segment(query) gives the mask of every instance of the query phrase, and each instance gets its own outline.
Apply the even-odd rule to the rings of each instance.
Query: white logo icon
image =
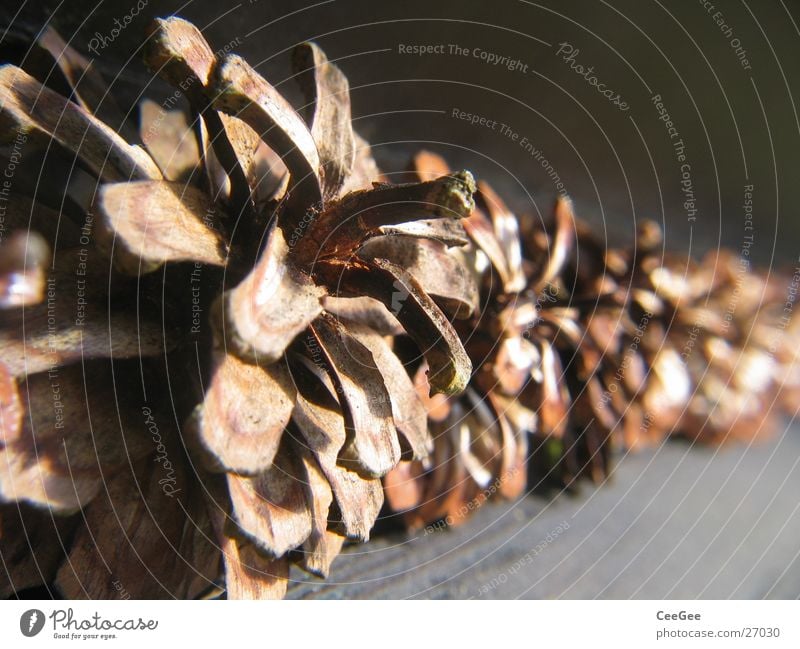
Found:
[[[27,637],[32,637],[38,634],[43,628],[45,621],[45,617],[43,612],[37,609],[31,609],[24,612],[20,619],[20,629],[23,635]]]

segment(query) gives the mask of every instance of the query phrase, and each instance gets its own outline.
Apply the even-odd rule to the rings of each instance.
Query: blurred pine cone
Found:
[[[545,226],[528,218],[518,222],[493,191],[479,181],[475,212],[463,222],[472,242],[462,253],[481,290],[477,314],[458,328],[476,370],[463,396],[438,395],[426,401],[435,448],[431,459],[401,463],[383,479],[389,503],[411,529],[441,521],[455,526],[491,497],[514,498],[527,489],[548,485],[572,489],[584,475],[598,484],[610,475],[615,454],[658,444],[673,434],[717,443],[729,437],[752,437],[773,427],[779,404],[797,394],[798,378],[792,346],[797,344],[797,321],[792,309],[798,281],[758,273],[728,251],[709,256],[698,264],[663,251],[661,229],[650,220],[642,224],[632,249],[608,249],[585,223],[575,219],[569,200],[558,199],[552,223]],[[417,154],[412,168],[419,180],[448,173],[445,161],[435,154]],[[425,395],[424,373],[415,379]]]
[[[749,441],[774,429],[781,412],[793,413],[792,400],[797,393],[796,346],[798,342],[798,321],[793,309],[798,279],[782,272],[765,272],[753,268],[747,255],[722,250],[708,254],[699,262],[662,251],[662,232],[657,223],[647,221],[640,227],[632,275],[634,288],[632,307],[653,312],[653,332],[644,339],[645,352],[662,370],[656,372],[674,397],[672,416],[656,418],[666,431],[700,441],[717,443],[732,439]]]
[[[430,390],[451,394],[464,389],[472,368],[448,316],[470,317],[476,291],[468,282],[444,283],[442,273],[463,275],[447,248],[467,242],[459,220],[472,212],[474,184],[468,171],[407,185],[383,184],[366,144],[352,132],[348,85],[343,73],[312,43],[298,46],[293,61],[307,101],[305,122],[270,84],[236,55],[216,56],[194,25],[172,18],[156,22],[146,44],[146,64],[177,89],[161,108],[143,103],[140,134],[146,150],[123,139],[120,113],[107,125],[96,116],[109,112],[103,83],[87,62],[50,31],[37,43],[37,53],[50,53],[70,88],[69,99],[48,87],[50,77],[9,65],[0,68],[0,122],[6,142],[23,137],[48,152],[52,147],[67,160],[63,197],[36,183],[31,201],[16,193],[16,227],[29,232],[2,244],[12,251],[0,271],[0,304],[5,310],[0,343],[0,499],[0,552],[15,559],[4,594],[52,581],[66,597],[195,597],[214,592],[222,552],[227,597],[282,596],[292,559],[314,573],[325,574],[346,538],[366,540],[383,502],[380,478],[403,458],[421,460],[431,448],[422,401],[386,336],[402,332],[415,341],[427,361]],[[18,546],[20,526],[37,544],[31,561]],[[190,102],[191,120],[171,108],[183,93]],[[39,204],[62,201],[60,215]]]
[[[568,420],[571,398],[567,388],[569,375],[576,372],[576,365],[564,367],[562,355],[582,342],[578,310],[568,304],[575,289],[564,276],[576,227],[570,201],[561,198],[556,205],[553,236],[541,229],[535,245],[543,245],[542,253],[524,259],[517,219],[488,184],[479,181],[475,211],[463,222],[472,244],[459,253],[473,273],[480,289],[479,308],[474,317],[457,325],[476,371],[465,393],[458,397],[434,396],[427,403],[435,450],[430,460],[402,463],[383,480],[391,509],[403,513],[406,522],[412,529],[441,519],[452,525],[460,522],[491,496],[515,498],[526,489],[530,434],[537,434],[536,445],[555,443],[564,449],[575,443],[564,438],[571,433]],[[448,172],[446,163],[438,156],[425,152],[414,157],[413,170],[419,181]],[[415,379],[422,395],[428,391],[422,364]],[[551,449],[538,448],[530,452],[548,453]]]

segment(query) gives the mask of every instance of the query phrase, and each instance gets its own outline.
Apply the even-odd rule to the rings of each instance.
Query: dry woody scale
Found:
[[[606,480],[620,451],[660,443],[672,434],[714,443],[766,434],[780,411],[798,397],[800,323],[787,300],[790,276],[742,269],[736,255],[722,251],[692,263],[664,251],[659,226],[644,222],[632,247],[608,248],[561,198],[546,222],[513,214],[488,183],[424,150],[415,155],[401,184],[382,177],[367,143],[352,128],[348,81],[313,42],[297,46],[291,58],[305,105],[298,109],[238,55],[215,51],[193,24],[172,16],[152,24],[142,47],[148,69],[186,98],[188,109],[142,99],[136,120],[123,112],[91,62],[48,27],[33,41],[22,65],[0,66],[0,141],[3,157],[22,160],[3,201],[0,262],[0,596],[9,597],[31,590],[65,598],[279,598],[285,595],[292,565],[323,578],[346,543],[367,540],[379,516],[401,521],[411,530],[440,521],[456,525],[486,500],[519,498],[542,483],[572,490],[581,479]]]

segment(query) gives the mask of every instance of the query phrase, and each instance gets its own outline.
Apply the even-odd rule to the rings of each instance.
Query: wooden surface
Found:
[[[485,506],[465,527],[406,536],[398,535],[374,539],[367,545],[350,547],[334,564],[332,574],[326,583],[295,571],[289,598],[798,598],[800,587],[800,426],[793,424],[768,443],[755,446],[733,446],[717,451],[672,441],[656,451],[629,456],[619,463],[613,482],[596,489],[587,485],[579,496],[558,495],[554,500],[531,495],[516,503]]]

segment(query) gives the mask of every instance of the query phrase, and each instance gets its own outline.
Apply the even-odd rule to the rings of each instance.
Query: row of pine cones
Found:
[[[630,249],[607,249],[575,215],[569,199],[558,199],[550,221],[516,217],[488,185],[429,152],[418,153],[402,177],[382,177],[366,142],[352,130],[348,80],[314,43],[302,44],[292,58],[305,103],[300,112],[238,55],[217,55],[194,25],[174,17],[153,24],[142,49],[151,72],[170,83],[189,110],[142,100],[137,132],[96,70],[50,28],[37,35],[21,65],[0,67],[0,131],[6,167],[19,170],[0,198],[0,557],[0,596],[36,593],[71,598],[283,597],[293,564],[322,577],[347,541],[366,541],[378,517],[395,517],[412,529],[440,521],[455,525],[489,498],[516,498],[543,484],[570,489],[583,477],[602,483],[620,451],[657,444],[674,433],[709,442],[755,437],[772,426],[769,419],[799,395],[800,375],[793,359],[800,342],[800,318],[793,317],[793,278],[755,272],[737,255],[719,251],[696,263],[664,252],[659,226],[645,222]]]

